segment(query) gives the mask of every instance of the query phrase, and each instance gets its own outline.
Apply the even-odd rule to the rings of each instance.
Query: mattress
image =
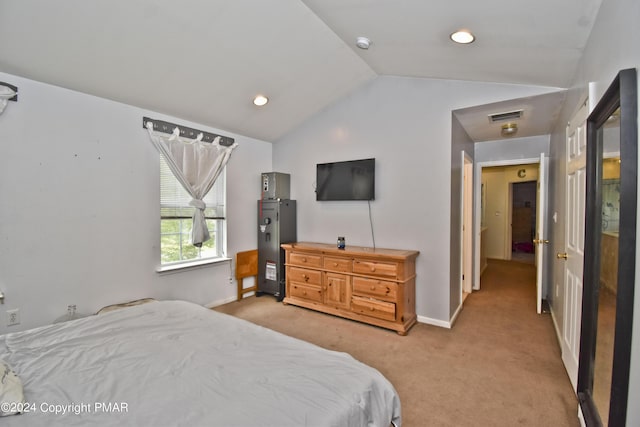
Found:
[[[391,422],[401,425],[401,409],[398,394],[390,382],[379,372],[344,353],[327,350],[237,318],[182,301],[158,301],[0,337],[0,358],[8,364],[24,383],[25,413],[0,419],[3,426],[102,426],[106,425],[157,426],[388,426]]]

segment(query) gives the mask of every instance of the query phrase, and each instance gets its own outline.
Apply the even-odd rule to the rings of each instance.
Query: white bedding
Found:
[[[391,420],[400,426],[400,401],[395,389],[378,371],[357,361],[347,354],[327,350],[236,318],[186,302],[166,301],[145,304],[73,321],[6,335],[0,337],[0,359],[5,360],[22,380],[29,413],[2,418],[2,426],[104,426],[265,426],[389,426]]]

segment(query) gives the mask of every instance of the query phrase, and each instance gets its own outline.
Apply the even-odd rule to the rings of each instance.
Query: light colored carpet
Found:
[[[452,330],[418,323],[404,337],[387,330],[277,302],[271,296],[253,297],[214,308],[221,311],[327,348],[348,353],[357,359],[378,369],[393,383],[401,398],[404,426],[580,426],[577,417],[577,401],[561,361],[561,357],[550,314],[535,314],[535,271],[533,265],[492,260],[482,278],[482,290],[470,294]]]

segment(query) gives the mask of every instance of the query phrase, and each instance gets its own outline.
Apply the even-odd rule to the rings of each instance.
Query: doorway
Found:
[[[511,183],[511,260],[531,264],[535,263],[535,247],[533,241],[535,237],[536,225],[536,215],[537,181],[527,181]]]
[[[490,162],[479,162],[476,169],[475,182],[476,206],[474,223],[475,225],[474,290],[480,289],[481,285],[480,273],[483,259],[511,260],[513,255],[531,258],[535,255],[531,262],[536,264],[537,275],[536,312],[541,313],[542,300],[546,295],[546,285],[543,281],[546,271],[544,263],[545,239],[546,210],[545,205],[547,191],[546,166],[548,159],[543,154],[539,158]],[[526,223],[521,234],[519,229],[513,236],[513,214],[518,215],[519,207],[525,207],[534,211],[522,221]],[[515,241],[521,245],[514,245]],[[541,241],[540,245],[534,244]],[[521,188],[518,184],[524,184]]]
[[[473,160],[462,150],[462,179],[463,187],[461,204],[462,222],[461,239],[462,237],[461,247],[462,271],[460,288],[462,304],[467,296],[471,294],[472,290],[473,266]]]

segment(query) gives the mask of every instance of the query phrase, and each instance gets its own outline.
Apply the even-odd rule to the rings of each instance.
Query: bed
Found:
[[[348,354],[327,350],[225,314],[183,301],[155,301],[76,320],[0,336],[0,357],[22,381],[26,405],[24,413],[0,418],[2,426],[102,426],[106,425],[157,426],[378,426],[401,425],[400,401],[394,387],[380,372],[356,360]]]

